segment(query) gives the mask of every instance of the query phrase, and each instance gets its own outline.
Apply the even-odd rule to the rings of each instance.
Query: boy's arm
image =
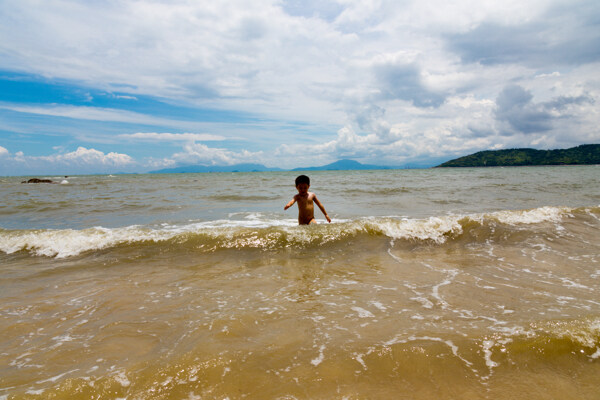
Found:
[[[284,210],[286,210],[292,206],[296,201],[296,197],[294,195],[294,198],[284,206]]]
[[[331,220],[324,208],[324,207],[317,198],[315,194],[313,201],[314,199],[314,201],[320,209],[329,223],[331,222]]]

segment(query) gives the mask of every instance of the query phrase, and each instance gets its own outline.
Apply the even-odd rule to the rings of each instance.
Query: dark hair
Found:
[[[299,175],[295,180],[295,185],[297,186],[300,184],[305,183],[310,186],[310,179],[308,176],[304,175]]]

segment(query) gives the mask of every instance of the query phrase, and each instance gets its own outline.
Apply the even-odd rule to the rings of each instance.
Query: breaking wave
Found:
[[[510,236],[513,232],[529,231],[533,234],[540,230],[547,231],[549,223],[556,230],[562,229],[561,224],[568,220],[597,225],[600,221],[600,206],[576,208],[546,206],[530,210],[504,211],[477,214],[440,216],[423,219],[411,219],[395,217],[374,217],[349,220],[337,220],[332,223],[313,226],[297,226],[294,220],[280,220],[255,218],[243,220],[222,220],[176,225],[163,224],[159,227],[148,227],[136,225],[117,228],[96,227],[79,230],[70,229],[10,230],[0,229],[0,251],[9,254],[26,251],[32,255],[62,258],[74,256],[87,252],[121,246],[141,246],[165,244],[190,247],[202,251],[212,251],[231,248],[254,248],[266,250],[273,250],[295,247],[316,246],[364,237],[380,237],[411,242],[439,244],[461,239],[482,242],[493,238]]]

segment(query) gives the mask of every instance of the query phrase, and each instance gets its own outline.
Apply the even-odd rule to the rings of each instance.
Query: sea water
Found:
[[[600,172],[599,166],[310,172],[311,187],[334,221],[329,225],[316,208],[317,226],[297,226],[297,209],[282,210],[295,193],[295,172],[235,173],[46,177],[63,184],[21,184],[25,177],[0,177],[0,399],[211,399],[333,399],[386,398],[427,399],[597,399],[600,395]]]

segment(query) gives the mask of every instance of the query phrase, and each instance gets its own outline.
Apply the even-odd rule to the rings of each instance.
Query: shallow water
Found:
[[[2,178],[0,216],[0,338],[0,398],[165,398],[459,398],[598,399],[600,368],[600,198],[599,167],[574,167],[312,172],[312,188],[335,221],[314,226],[296,227],[294,208],[284,212],[282,207],[294,193],[292,173],[203,174],[71,177],[62,185],[22,185],[19,178]]]

